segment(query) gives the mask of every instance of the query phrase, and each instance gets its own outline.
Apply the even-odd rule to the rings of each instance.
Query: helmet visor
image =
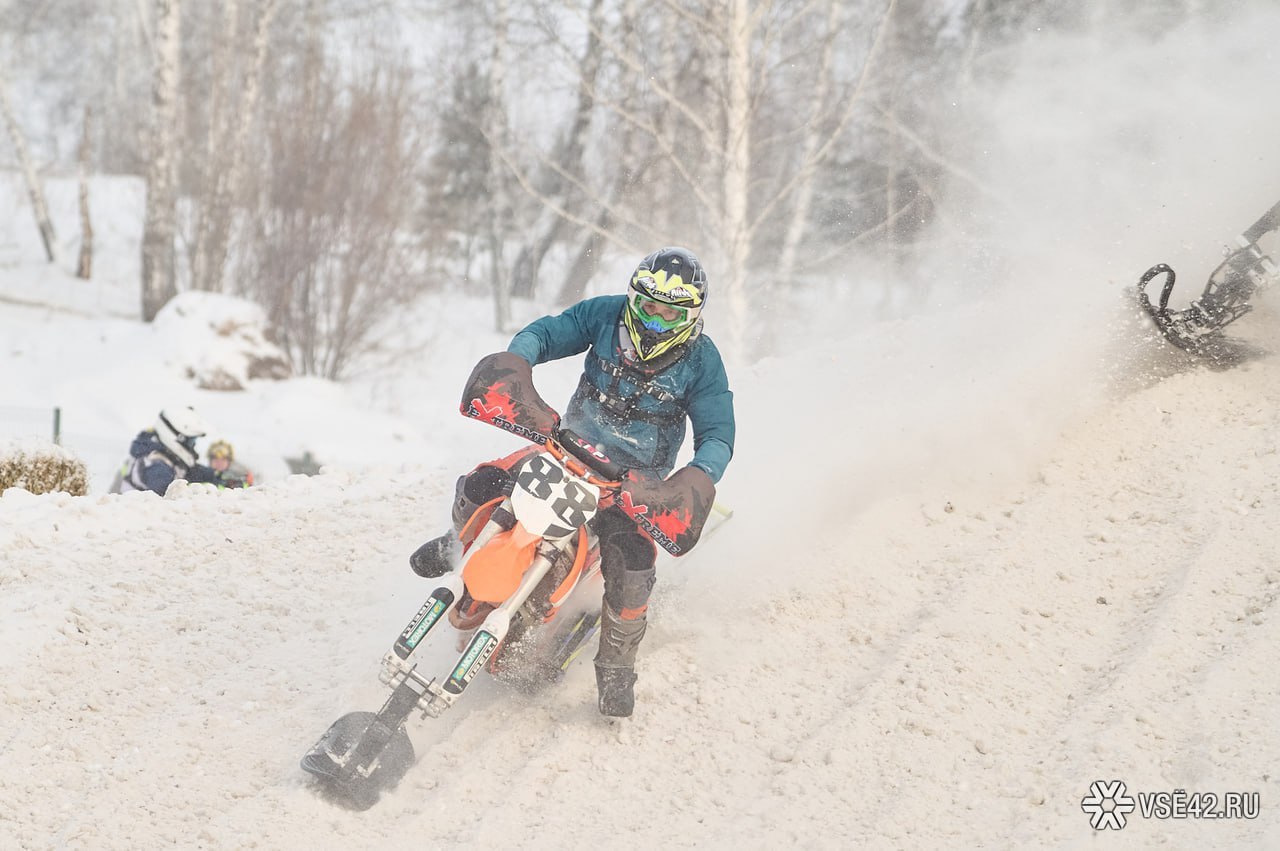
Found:
[[[633,295],[632,307],[634,316],[645,329],[657,333],[665,333],[681,329],[688,324],[689,312],[686,308],[657,301],[639,293]]]

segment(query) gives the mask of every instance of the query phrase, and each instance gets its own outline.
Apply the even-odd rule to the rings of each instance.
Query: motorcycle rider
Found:
[[[708,296],[707,276],[698,258],[686,248],[666,247],[649,254],[638,264],[625,293],[582,300],[560,314],[537,319],[515,335],[507,349],[532,366],[587,352],[583,374],[568,404],[562,423],[635,475],[665,478],[671,473],[686,432],[686,421],[692,425],[694,456],[680,474],[707,476],[713,484],[720,479],[733,454],[735,427],[732,398],[722,358],[710,338],[704,334],[701,314]],[[598,514],[589,524],[599,542],[604,589],[598,653],[595,658],[600,713],[623,718],[633,713],[636,653],[646,631],[648,601],[656,580],[654,542],[616,505]],[[409,559],[418,575],[436,577],[453,570],[459,548],[459,534],[476,508],[512,489],[512,479],[500,462],[491,462],[460,478],[453,513],[454,530],[422,545]]]
[[[207,426],[193,408],[186,406],[166,408],[160,412],[153,428],[139,432],[130,446],[130,457],[120,471],[118,486],[112,490],[120,493],[149,490],[163,496],[171,483],[176,479],[198,482],[217,483],[218,477],[214,470],[198,463],[196,440],[207,433]]]

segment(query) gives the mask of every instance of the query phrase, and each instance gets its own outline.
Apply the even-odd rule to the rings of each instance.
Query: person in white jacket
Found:
[[[141,431],[135,438],[130,448],[130,456],[120,471],[119,483],[113,492],[150,491],[163,495],[174,480],[181,479],[193,482],[217,483],[219,479],[214,470],[197,462],[196,440],[206,434],[208,430],[202,418],[189,406],[165,409],[160,412],[153,428]]]

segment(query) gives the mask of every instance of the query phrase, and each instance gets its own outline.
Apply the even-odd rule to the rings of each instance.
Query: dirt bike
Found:
[[[1135,294],[1140,307],[1148,314],[1164,337],[1176,346],[1194,355],[1216,361],[1230,362],[1253,352],[1251,347],[1225,337],[1224,329],[1251,311],[1253,307],[1250,300],[1255,293],[1270,286],[1280,275],[1275,265],[1258,244],[1262,237],[1280,227],[1280,201],[1237,238],[1237,247],[1227,252],[1225,258],[1214,271],[1199,298],[1182,310],[1169,309],[1168,304],[1176,279],[1175,271],[1164,262],[1153,266],[1140,277]],[[1150,282],[1161,275],[1165,276],[1158,302],[1154,305],[1146,292]]]
[[[568,429],[560,428],[559,416],[535,393],[528,364],[517,356],[501,352],[481,360],[468,381],[460,407],[463,414],[511,432],[536,444],[508,458],[514,483],[510,493],[480,506],[461,531],[463,560],[459,568],[441,578],[383,658],[380,680],[392,690],[379,712],[351,712],[336,720],[301,761],[301,768],[319,779],[324,791],[337,802],[354,809],[367,809],[401,780],[416,759],[405,726],[411,714],[438,717],[458,701],[481,670],[519,685],[557,680],[584,648],[599,624],[599,551],[588,522],[601,511],[617,505],[666,552],[680,557],[697,543],[714,503],[715,487],[705,475],[677,473],[663,482],[634,476]],[[420,669],[417,653],[445,621],[466,641],[454,665],[438,678]],[[595,606],[569,605],[575,593],[594,598]]]

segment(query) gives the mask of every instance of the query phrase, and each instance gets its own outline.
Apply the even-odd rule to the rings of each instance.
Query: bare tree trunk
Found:
[[[92,277],[93,243],[93,231],[90,212],[89,197],[89,174],[91,139],[91,108],[86,106],[84,113],[82,137],[78,155],[79,209],[81,228],[81,242],[76,274],[79,278],[87,280]]]
[[[505,89],[506,59],[509,22],[507,0],[496,0],[493,50],[490,74],[490,112],[487,130],[491,152],[489,168],[490,192],[493,208],[488,225],[490,257],[490,277],[493,290],[495,329],[500,332],[508,331],[511,321],[511,283],[505,267],[503,230],[509,218],[510,200],[503,154],[508,148]]]
[[[722,273],[728,308],[729,349],[739,356],[744,352],[746,343],[747,300],[745,282],[750,250],[750,224],[748,220],[749,178],[751,165],[750,130],[751,107],[750,103],[752,15],[748,0],[728,0],[726,75],[724,166],[722,174],[722,229],[726,265]]]
[[[3,115],[12,144],[20,162],[36,221],[49,263],[56,262],[56,239],[43,190],[28,149],[25,138],[17,123],[9,96],[5,77],[0,73],[0,111]]]
[[[558,301],[562,304],[575,303],[584,297],[588,283],[593,276],[606,242],[602,233],[608,230],[611,218],[608,209],[604,207],[596,220],[596,229],[590,231],[585,235],[575,258],[568,265],[560,287]]]
[[[174,242],[176,227],[176,161],[177,154],[175,117],[180,67],[180,0],[156,0],[154,36],[155,49],[152,85],[153,121],[147,178],[147,199],[142,244],[142,314],[144,321],[151,322],[158,312],[176,293]]]
[[[522,245],[512,266],[510,291],[515,296],[530,297],[536,292],[541,265],[546,254],[557,240],[564,225],[564,219],[552,208],[543,207],[535,222],[529,229],[534,237]]]
[[[570,197],[579,192],[566,176],[572,176],[576,181],[581,172],[587,137],[595,107],[594,94],[602,62],[599,33],[604,24],[604,0],[591,0],[588,14],[589,26],[586,43],[578,69],[579,81],[577,103],[567,131],[558,151],[553,154],[557,161],[550,166],[555,173],[549,181],[550,194],[560,196],[565,206],[571,209]],[[523,246],[512,270],[512,289],[515,294],[528,297],[534,293],[542,260],[551,246],[559,239],[566,220],[550,205],[544,204],[532,230],[533,238]]]
[[[989,11],[989,0],[974,0],[967,13],[967,34],[962,58],[960,62],[957,88],[963,92],[972,85],[975,72],[975,64],[982,48]]]
[[[896,315],[895,297],[899,295],[900,285],[895,285],[903,259],[903,250],[899,242],[901,230],[898,219],[901,206],[898,189],[898,172],[903,159],[900,133],[893,129],[889,129],[887,139],[883,146],[884,170],[884,208],[883,255],[889,271],[888,278],[881,291],[879,310],[883,316],[890,318]],[[889,55],[900,55],[902,51],[902,27],[896,19],[891,18],[886,25],[886,47]],[[883,110],[891,115],[895,114],[898,99],[895,85],[890,85],[885,92]]]
[[[226,265],[236,197],[241,184],[250,128],[257,104],[268,46],[270,29],[278,7],[278,0],[266,0],[259,15],[253,42],[253,60],[242,81],[239,101],[230,118],[228,131],[221,133],[217,153],[210,158],[213,165],[211,196],[207,200],[207,208],[202,215],[201,241],[197,246],[196,255],[199,273],[196,277],[196,287],[220,292]],[[214,82],[216,86],[227,85],[230,78]]]
[[[818,151],[822,142],[819,121],[828,110],[828,101],[833,85],[835,44],[841,4],[838,0],[828,0],[826,26],[814,86],[800,161],[801,177],[797,183],[790,218],[779,257],[777,275],[768,278],[766,301],[772,302],[772,291],[779,283],[790,287],[798,248],[808,226],[818,162]]]
[[[227,139],[226,96],[233,86],[235,63],[230,59],[238,42],[240,0],[223,0],[223,23],[221,29],[209,27],[213,33],[210,48],[210,66],[207,104],[207,122],[204,151],[199,165],[200,179],[200,202],[195,211],[195,232],[190,253],[191,287],[197,290],[216,290],[209,282],[209,246],[213,224],[219,213],[216,207],[217,183],[224,169]]]
[[[155,39],[152,29],[153,22],[147,11],[154,13],[157,20],[161,17],[157,9],[147,10],[147,0],[135,0],[135,22],[142,41],[154,54],[156,46]]]
[[[623,195],[629,182],[639,182],[655,158],[649,155],[629,178],[627,169],[616,169],[614,178],[608,185],[594,221],[594,227],[586,230],[574,260],[568,264],[560,285],[558,300],[560,304],[572,304],[582,299],[599,263],[601,255],[609,241],[606,236],[614,222],[611,210]],[[623,0],[615,38],[624,45],[632,40],[637,13],[635,0]],[[600,33],[604,27],[594,3],[587,21],[592,25],[589,42],[599,53]],[[638,159],[632,149],[635,133],[624,133],[621,140],[622,146],[618,158],[621,163],[633,163]],[[634,96],[634,91],[626,91],[624,99]],[[637,85],[633,79],[628,85],[629,90]],[[598,77],[599,65],[598,60],[594,72]],[[593,93],[590,100],[594,106],[595,100]],[[596,88],[593,79],[592,92]]]
[[[894,300],[896,288],[894,282],[898,280],[902,257],[901,248],[898,243],[899,231],[897,217],[900,206],[897,188],[897,168],[901,160],[900,147],[900,137],[892,132],[884,145],[884,204],[885,212],[883,222],[883,256],[889,273],[882,289],[879,304],[880,314],[886,318],[895,316]],[[889,93],[886,97],[891,110],[894,103],[893,94]]]

